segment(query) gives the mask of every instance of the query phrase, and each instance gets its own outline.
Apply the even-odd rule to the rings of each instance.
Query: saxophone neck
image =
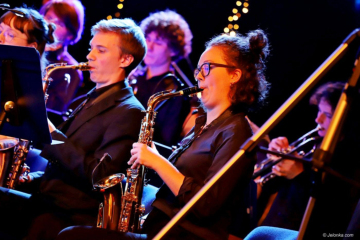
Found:
[[[155,108],[158,103],[167,99],[174,97],[186,95],[191,95],[204,90],[202,89],[201,89],[195,86],[196,87],[192,87],[186,88],[176,92],[173,90],[167,90],[160,92],[156,93],[149,98],[147,111],[154,111]]]

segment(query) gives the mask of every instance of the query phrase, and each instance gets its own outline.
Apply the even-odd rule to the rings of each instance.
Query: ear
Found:
[[[35,42],[33,42],[27,45],[29,47],[34,47],[36,50],[38,46],[39,45]]]
[[[128,54],[124,54],[121,56],[120,63],[119,67],[123,68],[127,67],[134,61],[134,57],[132,55]]]
[[[242,71],[239,69],[235,69],[231,74],[231,80],[230,78],[231,83],[234,83],[240,81],[242,75]]]

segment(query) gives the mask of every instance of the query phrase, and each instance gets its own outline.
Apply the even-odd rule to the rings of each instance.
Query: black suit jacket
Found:
[[[40,186],[40,195],[61,208],[76,212],[84,212],[96,215],[96,211],[99,202],[102,198],[101,194],[92,192],[92,173],[94,168],[105,153],[109,153],[113,160],[104,160],[94,172],[93,176],[94,182],[102,178],[118,172],[125,173],[126,168],[128,168],[127,162],[130,158],[130,152],[133,143],[137,141],[141,123],[144,113],[142,113],[143,108],[134,96],[130,87],[120,88],[119,85],[114,85],[119,89],[89,107],[85,107],[81,110],[81,114],[73,120],[65,134],[57,130],[52,133],[52,139],[63,141],[63,144],[45,146],[41,155],[49,160],[49,162]]]

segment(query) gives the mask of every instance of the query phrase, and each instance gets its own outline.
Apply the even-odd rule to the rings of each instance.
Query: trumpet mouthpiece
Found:
[[[317,131],[324,130],[324,128],[319,125],[317,125],[316,129]]]

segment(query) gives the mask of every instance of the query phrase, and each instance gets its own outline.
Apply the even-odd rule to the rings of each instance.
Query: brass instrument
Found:
[[[12,189],[16,187],[20,178],[21,174],[25,175],[30,172],[29,168],[25,163],[26,158],[30,144],[30,141],[23,139],[8,138],[5,140],[0,140],[0,178],[0,186]],[[89,70],[90,68],[87,63],[81,63],[78,65],[66,65],[67,64],[63,63],[58,64],[52,64],[45,68],[46,73],[43,79],[43,90],[45,97],[45,104],[48,98],[47,90],[51,81],[50,76],[52,72],[58,69],[78,69],[82,71]]]
[[[309,143],[313,142],[313,143],[320,139],[320,137],[318,136],[310,136],[322,129],[319,125],[316,128],[310,131],[299,138],[295,141],[290,144],[288,148],[281,152],[285,154],[290,154],[295,152],[299,150]],[[274,156],[268,158],[264,160],[259,164],[255,165],[254,175],[255,174],[263,169],[267,169],[267,166],[271,165],[275,165],[284,159]],[[261,185],[262,186],[272,179],[278,176],[270,171],[270,172],[266,174],[261,177],[254,180],[256,183]],[[299,152],[299,156],[306,157],[312,154],[313,154],[316,149],[315,143],[311,150],[306,153],[302,151]]]
[[[3,187],[7,187],[7,184],[9,175],[8,173],[10,172],[14,155],[14,150],[17,144],[18,144],[18,140],[15,138],[8,137],[4,136],[1,136],[0,143],[0,186]]]
[[[43,91],[45,95],[45,104],[46,104],[48,97],[47,91],[51,81],[50,75],[55,71],[59,69],[73,69],[77,70],[84,71],[90,70],[90,66],[89,68],[87,61],[86,63],[79,63],[79,65],[68,65],[65,63],[57,63],[48,65],[45,70],[45,75],[43,79]]]
[[[123,232],[139,232],[141,228],[141,218],[145,210],[144,205],[141,204],[142,195],[145,184],[145,180],[146,166],[141,165],[136,169],[127,169],[127,177],[124,192],[121,198],[121,207],[119,215],[119,221],[116,230]],[[145,117],[143,119],[141,125],[138,142],[151,146],[156,114],[155,108],[160,102],[170,98],[185,95],[192,95],[203,90],[196,87],[191,87],[176,92],[169,90],[160,92],[153,95],[149,98]],[[108,216],[108,220],[105,215],[97,218],[103,222],[96,224],[101,228],[105,228],[107,227],[105,223],[110,222],[114,219],[117,219],[117,216]],[[110,207],[106,205],[106,200],[104,204],[99,206],[105,209],[110,209]]]

